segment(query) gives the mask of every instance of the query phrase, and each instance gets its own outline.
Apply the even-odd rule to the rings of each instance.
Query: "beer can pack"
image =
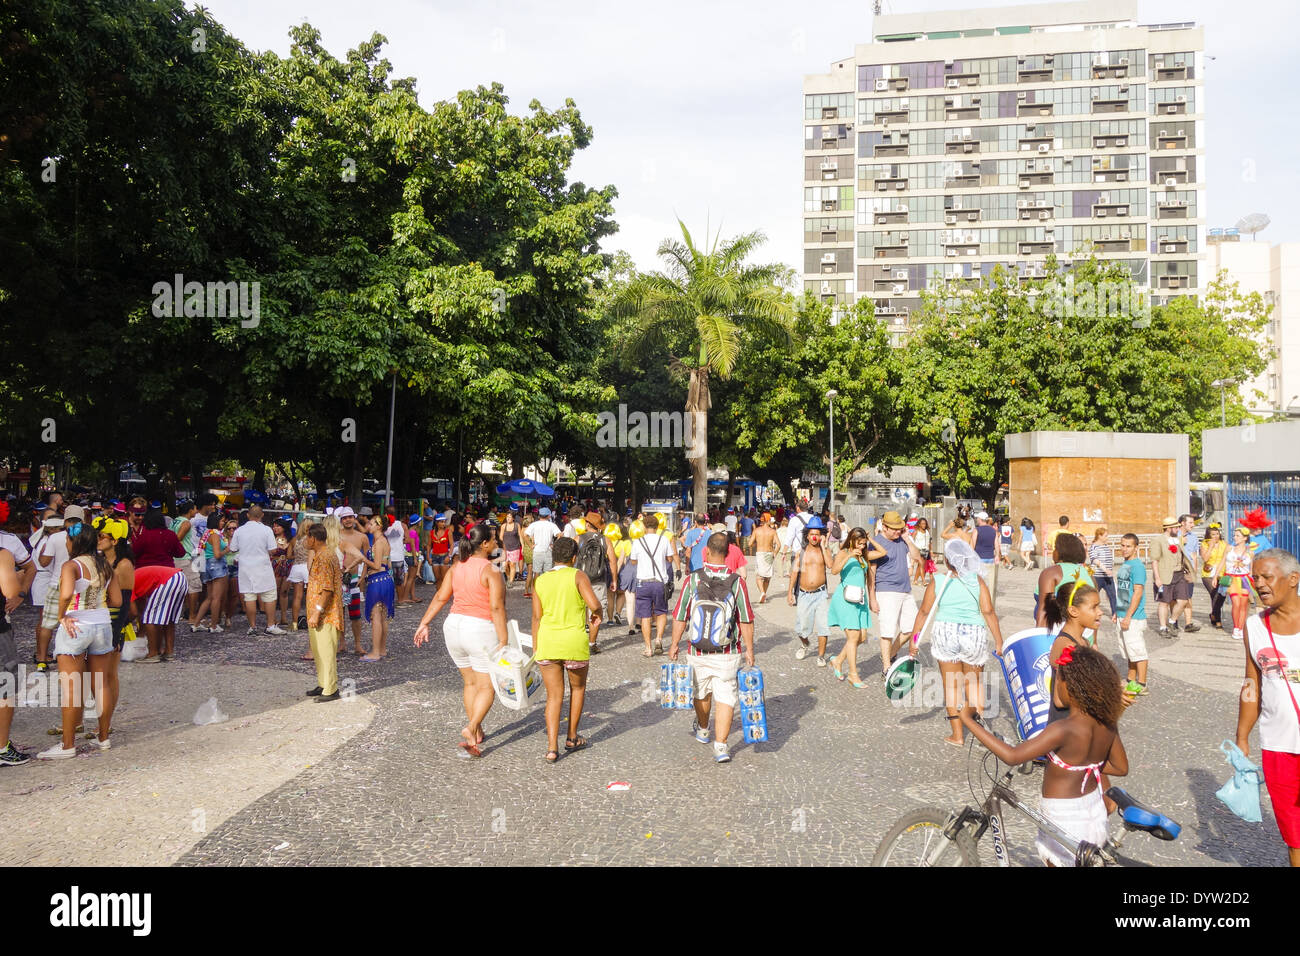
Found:
[[[694,702],[693,668],[685,662],[669,662],[661,665],[660,694],[660,706],[665,709],[693,709]]]
[[[737,674],[743,735],[746,742],[751,743],[768,741],[768,736],[762,674],[757,668],[742,668]]]

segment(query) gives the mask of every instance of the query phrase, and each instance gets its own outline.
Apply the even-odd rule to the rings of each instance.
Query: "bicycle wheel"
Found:
[[[968,829],[962,829],[952,841],[942,831],[953,814],[941,809],[930,807],[915,811],[900,818],[883,838],[871,864],[875,867],[979,866],[977,845]],[[945,845],[939,850],[937,841]],[[937,858],[931,859],[937,852]]]

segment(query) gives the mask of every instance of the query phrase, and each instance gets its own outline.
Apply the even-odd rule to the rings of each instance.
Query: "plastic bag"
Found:
[[[1232,812],[1245,821],[1255,823],[1261,822],[1260,787],[1263,781],[1261,769],[1250,761],[1236,744],[1225,739],[1220,748],[1234,769],[1234,776],[1214,795]]]
[[[211,697],[200,705],[195,714],[193,720],[194,725],[201,726],[223,722],[229,719],[227,715],[221,711],[215,697]]]
[[[132,662],[144,658],[148,653],[148,646],[147,641],[137,634],[133,624],[127,624],[123,629],[124,642],[122,647],[120,661]]]

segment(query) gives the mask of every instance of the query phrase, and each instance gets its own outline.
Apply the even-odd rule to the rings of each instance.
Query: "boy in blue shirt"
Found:
[[[1118,624],[1120,645],[1128,662],[1127,680],[1123,698],[1126,706],[1146,692],[1147,667],[1148,657],[1144,637],[1146,619],[1145,602],[1146,571],[1143,563],[1137,556],[1139,540],[1134,533],[1124,534],[1121,541],[1122,563],[1115,568],[1116,598],[1116,612],[1112,619]]]

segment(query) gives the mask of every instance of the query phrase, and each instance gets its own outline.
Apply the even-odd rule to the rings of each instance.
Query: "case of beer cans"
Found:
[[[692,710],[694,706],[694,691],[693,668],[688,663],[680,661],[661,664],[660,697],[661,707],[665,709]]]
[[[746,743],[764,742],[768,740],[768,735],[764,696],[764,683],[761,671],[755,667],[739,669],[737,676],[743,736]]]

